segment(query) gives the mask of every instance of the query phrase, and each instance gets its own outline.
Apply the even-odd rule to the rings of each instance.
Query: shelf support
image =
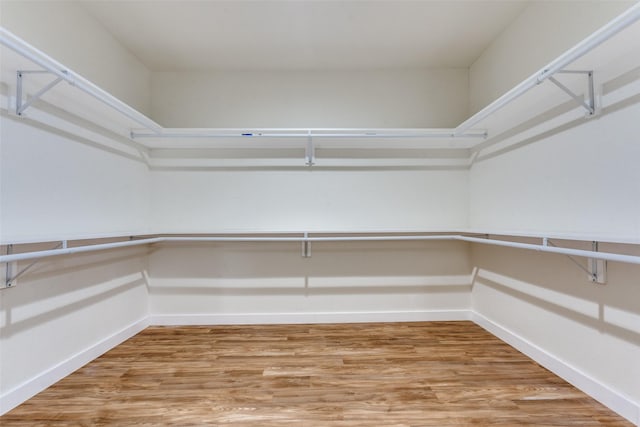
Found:
[[[555,84],[559,88],[567,94],[586,110],[588,116],[593,116],[595,113],[595,97],[593,73],[592,69],[588,71],[576,70],[561,70],[556,73],[569,74],[584,74],[587,78],[587,85],[588,97],[586,101],[585,101],[583,96],[577,95],[553,76],[548,77],[548,80]]]
[[[22,269],[15,274],[12,274],[12,269],[11,267],[12,263],[7,263],[6,271],[5,286],[7,288],[15,286],[16,280],[24,274],[39,262],[42,260],[38,258]],[[54,247],[50,250],[56,250],[61,248],[66,249],[67,247],[67,241],[65,240],[59,243]],[[11,255],[13,245],[7,245],[7,255]],[[15,261],[14,265],[18,265]]]
[[[13,287],[14,283],[12,282],[16,279],[12,278],[12,274],[13,268],[18,263],[12,263],[10,262],[5,264],[5,275],[4,288],[8,288]],[[13,246],[12,244],[8,244],[6,248],[6,255],[11,255],[13,252]]]
[[[302,243],[302,257],[305,258],[310,258],[311,256],[311,243],[308,239],[308,232],[304,232],[304,237]]]
[[[25,97],[23,87],[23,81],[25,77],[25,74],[54,74],[45,70],[18,70],[16,73],[16,113],[18,116],[22,116],[25,110],[31,106],[36,100],[40,99],[43,95],[54,87],[64,79],[62,77],[58,77],[54,80],[45,86],[28,99],[24,99]]]
[[[585,267],[574,257],[570,255],[564,255],[568,258],[581,270],[586,273],[589,281],[595,283],[602,284],[606,284],[606,260],[591,258],[587,258],[587,267]],[[547,238],[543,238],[543,246],[550,246],[558,248],[559,247]],[[592,243],[592,252],[598,252],[598,242],[594,241]]]
[[[310,129],[308,132],[307,139],[307,143],[305,149],[305,164],[310,167],[314,165],[315,163],[315,148],[313,143],[313,139],[312,134]]]
[[[587,259],[589,275],[589,280],[594,283],[602,284],[606,284],[607,278],[607,261],[605,260],[593,258],[589,258]],[[599,243],[596,241],[592,241],[592,252],[598,252]]]

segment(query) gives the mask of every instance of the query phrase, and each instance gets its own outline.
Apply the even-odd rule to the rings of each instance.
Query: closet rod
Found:
[[[165,237],[164,240],[168,242],[306,242],[330,242],[353,241],[415,241],[438,240],[455,240],[458,235],[397,235],[384,235],[380,236],[334,236],[306,237],[302,236],[280,237],[185,237]]]
[[[81,253],[99,251],[118,248],[158,243],[164,241],[165,239],[161,237],[156,238],[152,238],[100,244],[47,250],[21,253],[0,256],[0,263],[7,263],[26,260],[45,258],[55,256]]]
[[[575,249],[491,239],[457,235],[382,235],[380,236],[321,236],[317,237],[301,236],[274,237],[252,236],[235,237],[231,236],[223,237],[181,237],[169,236],[119,242],[40,251],[20,253],[0,256],[0,263],[5,263],[63,255],[104,250],[117,248],[166,242],[308,242],[384,241],[461,241],[545,252],[627,263],[640,264],[640,256]]]
[[[18,37],[4,28],[0,26],[0,43],[49,72],[61,78],[73,86],[86,93],[139,124],[155,133],[161,132],[162,126],[102,89],[69,69],[63,65]]]
[[[454,132],[458,135],[464,134],[469,129],[519,97],[537,85],[543,82],[570,64],[640,19],[640,1],[634,5],[573,47],[522,82],[459,125]]]
[[[635,264],[640,264],[640,256],[627,255],[607,252],[600,252],[585,250],[557,247],[544,245],[531,244],[507,241],[464,236],[456,236],[455,240],[499,246],[522,249],[532,250],[542,252],[570,255],[589,258]]]

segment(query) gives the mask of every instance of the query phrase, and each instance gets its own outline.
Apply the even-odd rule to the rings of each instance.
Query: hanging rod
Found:
[[[161,132],[162,127],[157,123],[107,92],[37,49],[4,28],[0,26],[0,43],[17,53],[67,82],[71,85],[86,93],[139,124],[153,132],[157,133]]]
[[[308,235],[272,237],[263,236],[185,237],[165,236],[120,242],[82,246],[49,250],[20,253],[0,256],[0,263],[6,263],[64,255],[157,243],[168,242],[186,243],[191,242],[336,242],[359,241],[461,241],[545,252],[627,263],[640,264],[640,256],[557,247],[541,244],[531,244],[485,238],[480,238],[455,234],[451,235],[407,235],[353,236],[323,236],[313,237]]]
[[[531,250],[542,252],[570,255],[595,259],[635,264],[640,264],[640,256],[627,255],[614,253],[592,251],[559,247],[555,247],[546,245],[531,244],[491,239],[463,236],[460,235],[455,237],[455,240],[499,246]]]
[[[455,132],[458,135],[464,134],[469,129],[475,126],[483,120],[513,101],[531,89],[560,71],[565,67],[640,19],[640,2],[634,5],[567,51],[563,54],[500,97],[456,127]]]
[[[80,246],[76,247],[45,250],[7,255],[0,256],[0,263],[7,263],[26,260],[56,256],[73,254],[91,252],[125,247],[143,245],[163,242],[166,238],[152,238],[100,244]]]
[[[474,138],[483,139],[487,137],[487,130],[468,130],[461,134],[456,134],[456,128],[417,128],[413,129],[401,128],[372,129],[356,128],[276,128],[254,129],[226,128],[196,129],[165,128],[158,134],[135,131],[131,132],[131,139],[150,138],[272,138],[403,138]]]

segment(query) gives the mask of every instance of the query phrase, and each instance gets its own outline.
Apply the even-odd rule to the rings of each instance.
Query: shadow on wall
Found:
[[[150,257],[151,286],[149,290],[152,312],[159,314],[191,314],[342,311],[400,311],[407,310],[468,309],[471,288],[468,245],[462,242],[313,242],[311,258],[303,258],[300,243],[253,243],[170,245],[160,246]]]
[[[407,286],[390,285],[382,286],[357,286],[331,287],[313,288],[309,283],[309,277],[300,278],[301,286],[293,287],[272,287],[258,286],[254,287],[240,286],[219,286],[213,285],[191,286],[157,287],[152,290],[150,294],[159,295],[175,295],[186,296],[190,295],[227,296],[312,296],[346,295],[401,294],[456,293],[469,293],[471,285],[467,283],[456,285],[449,284],[445,285]]]
[[[487,287],[500,294],[508,296],[592,329],[615,336],[640,347],[640,266],[609,262],[608,283],[604,285],[595,284],[588,281],[584,272],[569,264],[570,260],[558,256],[537,254],[522,250],[526,254],[519,254],[490,263],[480,260],[477,264],[487,267],[478,269],[473,281],[473,286],[481,285]],[[531,261],[527,269],[520,265],[524,257]],[[482,310],[493,310],[488,305]],[[492,313],[482,313],[490,317]]]
[[[576,104],[574,100],[564,102],[490,138],[486,141],[475,146],[473,151],[480,153],[495,146],[507,142],[506,146],[486,152],[477,156],[474,162],[480,162],[498,157],[505,154],[582,125],[595,119],[604,117],[640,103],[640,94],[633,94],[607,105],[598,111],[596,117],[582,116],[561,124],[523,140],[518,140],[517,136],[533,129],[553,119],[576,109]],[[636,67],[603,84],[603,96],[632,84],[640,79],[640,67]]]
[[[467,246],[463,243],[449,242],[426,243],[422,242],[366,243],[314,243],[311,257],[303,258],[298,244],[243,244],[174,245],[157,248],[151,256],[150,269],[152,273],[152,292],[169,294],[190,293],[237,295],[282,294],[319,295],[348,293],[353,294],[380,293],[433,292],[466,288],[470,286]]]
[[[207,279],[226,278],[261,279],[295,277],[312,277],[325,278],[358,276],[375,277],[395,276],[399,277],[416,276],[432,276],[469,275],[468,245],[463,242],[313,242],[310,257],[303,257],[299,242],[259,243],[215,243],[158,245],[151,254],[150,269],[154,278],[171,279]]]
[[[70,130],[60,128],[25,117],[19,117],[9,114],[4,111],[0,112],[0,116],[4,120],[10,120],[17,124],[26,124],[32,127],[67,140],[82,144],[88,147],[144,164],[147,163],[142,153],[142,146],[134,142],[132,142],[118,135],[82,119],[77,118],[52,105],[40,100],[40,109],[54,115],[62,120],[68,119],[71,124],[67,128],[72,129],[78,124],[83,128],[89,130],[90,138],[81,136],[74,133]]]
[[[21,278],[15,288],[3,290],[0,323],[0,336],[6,338],[93,306],[140,286],[148,286],[147,277],[141,268],[140,253],[111,251],[111,253],[77,255],[43,260]]]

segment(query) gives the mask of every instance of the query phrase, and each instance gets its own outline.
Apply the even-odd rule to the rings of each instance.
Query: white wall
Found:
[[[47,259],[41,261],[18,279],[16,287],[0,291],[0,414],[65,376],[143,327],[148,316],[147,280],[144,272],[147,259],[145,250],[135,249]],[[149,177],[146,165],[129,150],[118,146],[118,141],[93,141],[46,125],[33,123],[28,119],[17,119],[3,112],[0,118],[0,243],[82,238],[92,236],[139,234],[148,231],[149,199]],[[47,243],[34,248],[21,246],[15,249],[22,251],[53,249],[54,243]],[[29,260],[12,267],[15,273],[28,266]],[[58,120],[62,128],[69,126]],[[0,272],[5,277],[4,264]]]
[[[470,222],[473,229],[596,236],[606,236],[629,240],[640,240],[640,170],[634,161],[640,157],[640,144],[636,143],[640,127],[637,119],[640,115],[640,104],[635,104],[615,113],[609,114],[496,157],[489,157],[476,163],[470,172]]]
[[[300,243],[172,245],[162,247],[152,253],[149,264],[151,275],[150,308],[159,323],[181,322],[273,322],[300,321],[417,320],[442,315],[459,319],[465,315],[456,313],[467,310],[470,304],[470,283],[467,245],[456,242],[365,242],[319,243],[312,244],[312,258],[302,258]]]
[[[585,274],[566,257],[480,246],[473,249],[472,264],[481,270],[472,292],[473,310],[515,335],[532,343],[554,359],[600,384],[590,389],[589,381],[578,380],[578,385],[636,423],[640,412],[640,371],[637,362],[640,358],[640,267],[609,262],[609,279],[607,285],[593,285],[586,280]],[[489,155],[475,164],[470,172],[470,221],[472,228],[507,234],[514,232],[547,235],[578,235],[637,242],[640,238],[640,171],[635,161],[640,155],[637,137],[639,130],[640,104],[636,103],[573,128],[562,131],[494,157]],[[602,251],[638,254],[637,247],[605,245]],[[557,245],[575,247],[576,243],[556,241]],[[567,377],[567,369],[559,373]],[[586,267],[584,258],[578,261]]]
[[[573,112],[560,117],[551,117],[520,134],[516,133],[480,151],[469,173],[470,189],[470,228],[501,233],[577,236],[628,241],[640,241],[640,171],[635,161],[640,155],[638,140],[640,109],[637,78],[637,49],[626,56],[592,64],[585,60],[583,67],[595,66],[596,85],[606,83],[602,101],[604,109],[592,120],[582,120],[583,112]],[[594,285],[585,278],[586,274],[566,257],[518,250],[472,245],[471,265],[479,269],[472,290],[472,308],[482,318],[489,319],[496,331],[503,331],[537,356],[542,362],[636,423],[640,416],[640,336],[637,329],[640,324],[640,270],[637,266],[610,262],[607,285]],[[590,32],[606,22],[628,5],[616,2],[534,2],[487,50],[470,70],[471,111],[475,111],[554,58]],[[509,123],[497,123],[501,131],[511,129],[527,118],[544,113],[547,106],[535,105],[513,105]],[[638,247],[608,244],[599,248],[604,251],[638,254]],[[588,243],[555,241],[558,245],[591,249]],[[586,260],[577,260],[586,268]]]
[[[1,0],[0,24],[7,29],[37,48],[143,113],[149,114],[150,81],[149,71],[136,57],[125,48],[76,2],[60,1],[25,1]]]
[[[299,244],[262,244],[167,246],[154,251],[150,258],[151,283],[150,304],[154,319],[160,323],[387,320],[413,320],[446,316],[458,318],[469,305],[467,245],[363,243],[359,244],[313,244],[313,258],[301,259]],[[465,170],[369,168],[291,168],[287,170],[257,167],[229,170],[204,167],[190,169],[187,157],[180,168],[152,170],[151,208],[156,229],[176,233],[227,232],[304,232],[407,231],[461,228],[467,226],[468,175]],[[152,73],[153,116],[169,126],[224,127],[450,127],[465,118],[467,102],[467,70],[381,70],[377,71],[165,73]]]
[[[416,69],[410,70],[336,71],[234,71],[203,73],[152,72],[152,116],[167,127],[361,127],[453,127],[462,121],[467,113],[468,97],[468,71],[464,69]]]
[[[117,153],[108,147],[47,128],[32,126],[23,120],[2,116],[0,126],[0,242],[37,241],[60,238],[79,238],[88,236],[141,234],[148,231],[149,202],[148,198],[149,180],[147,168],[144,163]]]
[[[631,1],[533,1],[527,7],[470,67],[470,113],[476,112],[557,57],[635,3]]]
[[[348,231],[415,230],[465,227],[467,223],[467,175],[466,171],[354,169],[294,169],[287,171],[257,169],[189,171],[182,169],[152,171],[152,208],[155,229],[173,232],[260,231]],[[441,70],[421,70],[234,72],[191,73],[152,73],[152,110],[156,118],[169,126],[220,127],[367,127],[440,127],[453,126],[463,119],[467,110],[467,71],[459,69]]]
[[[152,208],[155,229],[167,232],[239,232],[331,231],[336,232],[446,229],[465,227],[467,219],[467,171],[359,171],[313,170],[292,171],[152,171]]]
[[[575,380],[576,384],[635,422],[640,421],[640,337],[640,266],[608,262],[608,280],[606,286],[587,282],[586,273],[573,264],[567,257],[501,248],[474,245],[472,249],[472,264],[480,269],[473,286],[472,298],[473,310],[518,337],[529,342],[566,366],[558,373]],[[601,250],[639,255],[640,251],[636,248],[619,245],[604,245]],[[596,387],[583,377],[572,375],[570,368],[601,385]]]
[[[139,249],[127,249],[100,253],[52,258],[42,261],[27,274],[18,279],[18,287],[0,291],[0,413],[45,388],[98,355],[119,341],[110,342],[109,338],[131,328],[128,333],[135,333],[143,326],[148,315],[147,282],[145,274],[146,260],[146,251]]]

